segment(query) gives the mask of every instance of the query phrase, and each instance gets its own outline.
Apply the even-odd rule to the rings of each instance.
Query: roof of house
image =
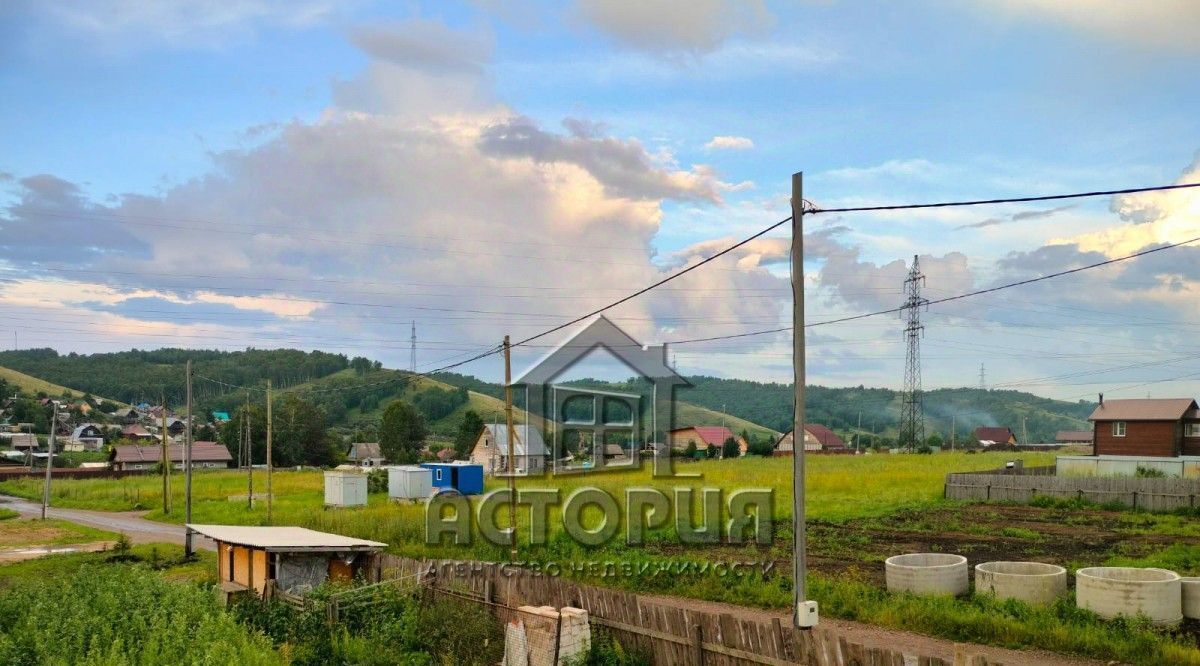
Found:
[[[20,447],[25,448],[31,447],[36,448],[39,446],[36,435],[29,433],[14,433],[8,438],[10,445],[14,448]]]
[[[1122,420],[1133,421],[1159,421],[1163,420],[1172,421],[1182,419],[1187,412],[1197,408],[1196,400],[1189,398],[1173,398],[1169,399],[1125,399],[1105,400],[1098,405],[1088,419],[1094,421]]]
[[[455,451],[449,448],[445,448],[440,450],[436,454],[437,460],[444,462],[449,461],[454,459],[455,455]]]
[[[145,428],[138,424],[133,424],[125,427],[121,431],[123,436],[145,437],[154,436]]]
[[[372,443],[352,443],[349,451],[347,455],[347,460],[358,461],[374,458],[383,458],[381,452],[379,443],[376,442]]]
[[[843,448],[847,445],[839,436],[826,426],[818,424],[804,423],[805,430],[820,442],[823,448]]]
[[[161,445],[119,445],[112,448],[109,457],[110,461],[118,463],[158,463],[161,459]],[[232,462],[232,457],[225,446],[215,442],[207,441],[193,441],[192,458],[193,462]],[[168,446],[168,457],[173,462],[182,462],[184,458],[184,446],[180,444],[173,444]]]
[[[372,551],[384,548],[388,544],[318,531],[305,528],[292,526],[243,526],[221,525],[187,524],[187,528],[216,541],[277,552],[346,551]]]
[[[99,426],[94,423],[85,423],[76,427],[73,431],[71,435],[71,439],[77,439],[82,436],[84,436],[84,431],[89,428],[94,428],[99,430]]]
[[[625,449],[616,443],[605,444],[604,453],[607,456],[620,457],[624,457],[627,455]]]
[[[1056,432],[1055,440],[1060,442],[1067,441],[1087,441],[1089,442],[1093,440],[1093,431],[1089,430],[1066,430]]]
[[[974,431],[975,438],[981,441],[989,441],[999,443],[1005,443],[1016,437],[1009,427],[1001,426],[997,427],[979,426]]]
[[[547,450],[540,432],[535,428],[530,428],[527,423],[514,426],[517,434],[514,444],[514,455],[545,455]],[[501,455],[507,455],[508,435],[507,426],[503,424],[486,424],[485,428],[491,432],[496,446]]]
[[[213,411],[212,416],[215,421],[222,422],[227,422],[231,420],[228,412],[224,411]]]
[[[690,429],[695,430],[697,434],[701,439],[704,444],[717,446],[721,446],[728,438],[735,437],[734,433],[728,428],[724,426],[691,426],[689,427],[677,428],[669,432],[674,433]]]

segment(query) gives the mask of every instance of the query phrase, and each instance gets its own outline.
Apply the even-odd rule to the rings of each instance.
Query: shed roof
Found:
[[[383,549],[388,544],[292,526],[245,526],[190,524],[186,526],[193,531],[216,541],[277,552],[352,551],[370,551]]]
[[[1107,400],[1098,405],[1088,419],[1094,421],[1124,420],[1131,421],[1175,421],[1183,418],[1187,411],[1198,408],[1195,400],[1188,398],[1173,398],[1169,399],[1127,399]]]
[[[347,456],[347,460],[358,461],[375,458],[382,458],[379,442],[367,443],[359,443],[352,443]]]

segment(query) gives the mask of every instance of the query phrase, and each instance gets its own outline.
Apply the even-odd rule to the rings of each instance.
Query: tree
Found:
[[[696,442],[690,439],[684,452],[685,457],[690,458],[694,458],[696,453],[698,449]]]
[[[720,448],[713,444],[709,444],[706,451],[707,458],[712,459],[718,457],[720,452]]]
[[[454,441],[454,450],[457,458],[464,458],[469,455],[484,427],[483,419],[474,410],[468,410],[464,414]]]
[[[409,404],[396,399],[388,405],[384,412],[380,423],[379,434],[380,447],[383,455],[395,464],[410,464],[416,462],[427,434],[426,424],[422,415]]]
[[[943,440],[941,436],[937,433],[931,433],[927,438],[925,444],[929,447],[941,447],[943,444]]]
[[[294,394],[288,393],[275,401],[273,408],[275,417],[273,428],[273,463],[281,466],[302,465],[326,466],[332,464],[335,458],[334,444],[326,435],[326,414],[322,409]]]
[[[737,440],[733,437],[728,437],[723,443],[721,449],[721,458],[737,458],[740,454],[740,448]]]
[[[749,440],[747,454],[750,455],[756,455],[764,457],[771,457],[774,453],[774,446],[769,437],[758,439],[753,439]]]

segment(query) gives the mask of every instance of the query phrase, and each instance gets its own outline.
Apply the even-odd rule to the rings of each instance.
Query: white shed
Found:
[[[421,499],[428,498],[432,493],[432,470],[416,465],[388,466],[388,495],[390,499]]]
[[[367,504],[368,486],[368,475],[360,471],[336,469],[324,472],[325,490],[325,506],[363,506]]]

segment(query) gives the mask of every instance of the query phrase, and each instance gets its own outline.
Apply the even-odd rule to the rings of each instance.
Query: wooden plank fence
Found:
[[[989,473],[952,473],[947,475],[944,488],[944,497],[957,500],[1029,503],[1036,497],[1043,496],[1066,499],[1076,499],[1101,504],[1114,502],[1130,508],[1151,511],[1169,511],[1181,508],[1196,508],[1200,487],[1200,480],[1179,478],[1103,477],[1069,477],[1034,475],[1013,475]]]
[[[490,563],[451,561],[423,561],[385,555],[382,564],[383,571],[426,572],[421,581],[436,591],[503,609],[531,606],[575,607],[587,610],[591,623],[611,633],[626,649],[647,655],[656,664],[681,664],[693,666],[780,666],[798,664],[814,666],[948,666],[967,663],[973,666],[1001,666],[960,647],[953,662],[929,655],[908,655],[893,649],[856,644],[828,629],[798,630],[777,618],[759,620],[697,610],[682,605],[666,605],[626,591],[586,585],[556,577]]]

